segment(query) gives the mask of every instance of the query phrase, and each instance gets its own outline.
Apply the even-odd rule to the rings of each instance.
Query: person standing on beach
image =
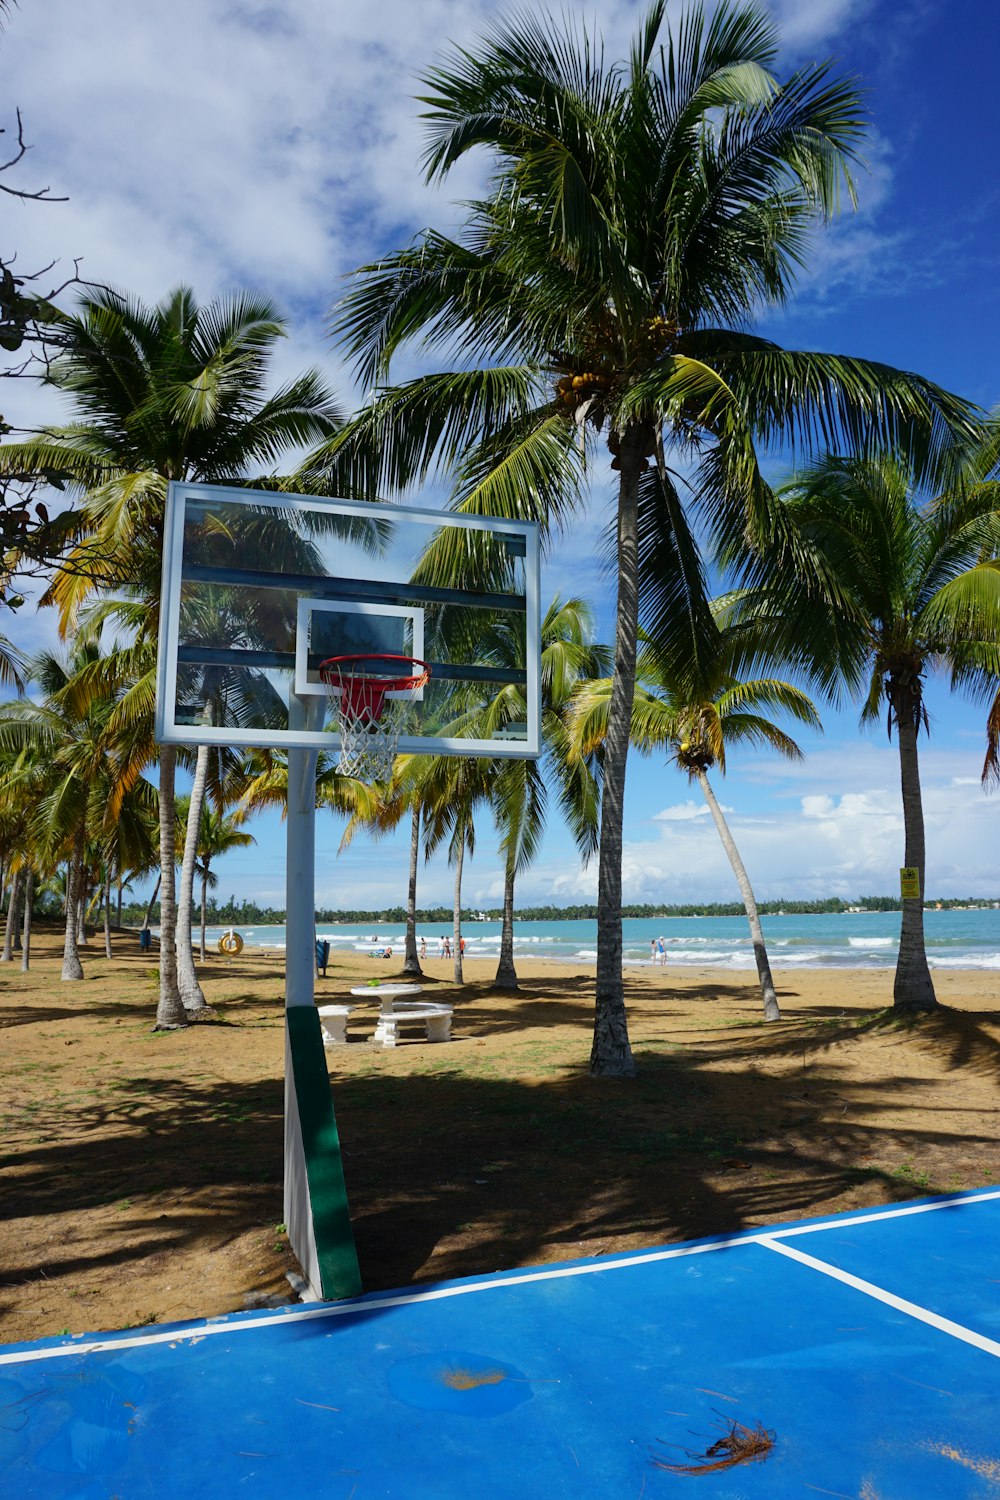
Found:
[[[439,940],[439,958],[444,959],[447,955],[447,939],[442,935]]]
[[[427,953],[427,946],[425,938],[421,938],[419,956],[421,960],[426,959]]]
[[[652,940],[650,945],[651,949],[651,963],[655,966],[658,960],[658,949],[657,940]]]
[[[443,939],[444,949],[443,954],[443,958],[450,959],[452,956],[451,942],[449,937],[445,936]]]
[[[657,950],[660,965],[665,967],[666,963],[666,956],[665,941],[662,935],[657,941]]]

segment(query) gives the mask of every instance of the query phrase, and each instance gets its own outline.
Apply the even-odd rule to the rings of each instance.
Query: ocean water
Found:
[[[773,969],[895,967],[900,921],[900,913],[764,916],[762,923]],[[746,919],[734,917],[625,919],[623,926],[625,964],[650,965],[650,940],[664,937],[668,967],[708,966],[738,970],[753,969],[754,961]],[[1000,909],[925,912],[927,953],[931,967],[1000,970]],[[596,961],[596,922],[579,920],[516,921],[514,935],[515,954],[563,960],[579,965]],[[401,923],[367,926],[320,923],[316,937],[330,940],[333,952],[369,953],[376,942],[402,952],[404,935]],[[500,942],[500,923],[471,921],[463,925],[468,957],[496,957]],[[248,946],[282,950],[285,943],[284,926],[237,927]],[[438,957],[441,934],[451,934],[451,926],[418,924],[418,939],[426,938],[428,958]],[[212,947],[226,928],[208,929]]]

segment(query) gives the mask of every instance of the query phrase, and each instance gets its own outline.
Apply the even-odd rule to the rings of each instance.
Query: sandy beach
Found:
[[[621,1250],[977,1186],[1000,1179],[996,1126],[1000,1069],[1000,977],[981,970],[936,972],[941,1014],[903,1024],[890,1015],[892,972],[864,970],[776,972],[784,1019],[765,1027],[753,976],[703,968],[626,970],[630,1032],[641,1076],[632,1084],[588,1077],[594,967],[539,959],[517,963],[522,987],[514,995],[493,990],[494,961],[467,960],[463,987],[453,986],[450,962],[429,957],[425,989],[455,1007],[453,1043],[434,1047],[414,1030],[394,1052],[371,1045],[377,1003],[362,999],[349,1020],[349,1046],[327,1052],[364,1282],[377,1288]],[[7,1341],[212,1315],[289,1294],[285,1273],[295,1267],[282,1226],[283,956],[246,949],[237,961],[211,957],[202,976],[213,1015],[182,1033],[154,1034],[156,970],[131,937],[121,937],[110,962],[92,940],[80,984],[59,983],[59,934],[40,934],[30,975],[0,968],[0,1026],[4,1034],[3,1116],[7,1214],[0,1232],[0,1338]],[[344,1000],[351,985],[399,972],[355,954],[333,958],[317,999]]]

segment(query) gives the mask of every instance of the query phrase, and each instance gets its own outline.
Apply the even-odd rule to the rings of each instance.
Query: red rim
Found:
[[[413,690],[426,684],[431,674],[430,664],[418,658],[388,653],[363,653],[329,658],[323,661],[318,668],[319,675],[327,685],[336,687],[340,685],[335,679],[339,674],[340,669],[348,665],[366,662],[388,663],[397,662],[407,662],[422,669],[419,673],[393,677],[381,677],[366,673],[358,680],[359,684],[384,693],[398,691]]]

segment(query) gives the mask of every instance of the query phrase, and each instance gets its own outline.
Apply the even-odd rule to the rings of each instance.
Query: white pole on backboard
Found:
[[[315,820],[317,751],[290,746],[288,753],[286,892],[286,995],[284,1209],[289,1241],[317,1298],[334,1298],[358,1295],[361,1285],[319,1017],[315,1007]],[[292,691],[289,698],[289,729],[322,728],[323,702],[318,699],[303,700]]]

